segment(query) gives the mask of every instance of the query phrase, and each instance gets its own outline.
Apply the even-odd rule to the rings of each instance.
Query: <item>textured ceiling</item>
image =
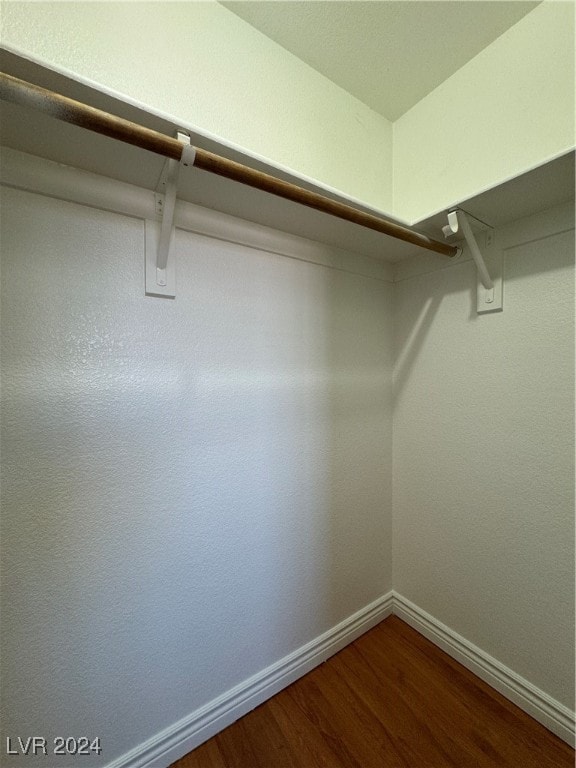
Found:
[[[344,89],[390,120],[395,120],[540,3],[515,0],[446,0],[440,3],[433,0],[339,0],[295,0],[251,1],[235,0],[221,4]]]

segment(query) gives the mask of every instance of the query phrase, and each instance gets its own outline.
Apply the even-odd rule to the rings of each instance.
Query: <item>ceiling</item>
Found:
[[[539,4],[517,0],[443,0],[272,0],[235,0],[221,4],[290,52],[389,120],[394,121]]]

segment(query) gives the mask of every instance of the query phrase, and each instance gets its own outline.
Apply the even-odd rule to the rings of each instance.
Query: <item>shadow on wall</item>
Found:
[[[477,311],[477,270],[469,256],[468,247],[464,245],[464,258],[442,268],[415,274],[395,284],[395,311],[403,314],[402,321],[395,323],[395,344],[394,383],[395,397],[399,397],[410,375],[444,301],[446,315],[455,329],[460,322],[478,324],[478,330],[498,324],[499,313],[479,315]],[[503,254],[504,298],[504,314],[508,310],[506,286],[524,279],[529,279],[560,269],[565,269],[566,265],[553,260],[516,257],[520,250],[529,245],[532,252],[537,256],[539,249],[547,247],[549,232],[539,232],[537,227],[533,233],[529,228],[526,234],[520,236],[518,242],[501,249]],[[553,235],[565,235],[574,232],[573,211],[571,216],[561,216],[562,225],[554,227]],[[462,313],[458,295],[463,293],[469,294],[469,310],[467,315]],[[439,356],[452,357],[448,343],[443,349],[438,344],[437,349]],[[431,263],[428,256],[421,260],[423,264]],[[518,223],[510,226],[518,228]]]
[[[414,314],[415,319],[413,323],[406,328],[397,331],[395,346],[396,356],[394,367],[394,382],[395,398],[401,393],[411,373],[416,360],[425,343],[426,339],[434,318],[438,311],[442,302],[442,296],[436,295],[424,300],[421,309]]]

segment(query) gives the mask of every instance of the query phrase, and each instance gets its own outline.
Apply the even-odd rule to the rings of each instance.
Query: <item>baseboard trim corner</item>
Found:
[[[297,650],[207,704],[137,747],[108,764],[105,768],[165,768],[307,673],[392,614],[393,602],[393,593],[389,592]]]
[[[498,661],[402,596],[393,592],[393,613],[415,629],[511,701],[573,747],[576,741],[574,723],[574,713],[566,707]]]

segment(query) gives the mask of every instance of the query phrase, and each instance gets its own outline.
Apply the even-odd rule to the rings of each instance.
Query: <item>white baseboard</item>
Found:
[[[575,744],[574,713],[405,598],[394,592],[389,592],[336,626],[278,662],[237,686],[107,765],[106,768],[165,768],[301,677],[393,613],[415,629],[569,744]]]
[[[392,614],[393,596],[390,592],[346,619],[336,626],[299,649],[191,714],[107,765],[106,768],[165,768],[305,674]]]
[[[515,704],[573,747],[575,743],[574,713],[532,684],[399,594],[394,591],[393,606],[393,613],[403,620]]]

